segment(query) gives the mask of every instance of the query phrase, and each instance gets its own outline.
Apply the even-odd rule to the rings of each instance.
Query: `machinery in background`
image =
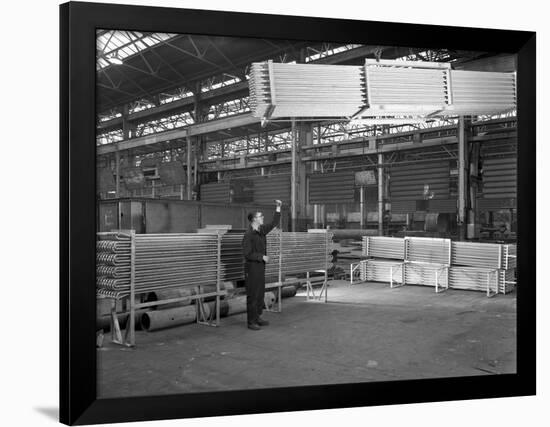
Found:
[[[231,225],[233,229],[245,229],[248,225],[247,216],[250,211],[263,211],[267,222],[273,214],[273,206],[265,206],[258,204],[229,204],[209,202],[167,199],[133,198],[98,200],[97,231],[102,232],[107,232],[119,230],[135,230],[137,234],[164,233],[185,233],[194,232],[208,224],[226,224]],[[288,207],[282,207],[281,224],[283,230],[288,230],[289,220]]]

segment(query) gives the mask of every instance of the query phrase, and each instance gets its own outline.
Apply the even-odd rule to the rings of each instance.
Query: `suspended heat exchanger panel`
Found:
[[[329,65],[295,64],[276,63],[270,61],[259,63],[252,63],[249,82],[250,96],[249,101],[253,116],[273,118],[280,117],[348,117],[354,115],[365,103],[364,74],[361,66]]]
[[[275,63],[271,61],[252,64],[249,82],[251,108],[253,116],[270,119],[287,117],[302,118],[331,118],[395,120],[415,120],[438,116],[493,114],[516,109],[516,73],[452,70],[450,63],[366,59],[364,66]]]

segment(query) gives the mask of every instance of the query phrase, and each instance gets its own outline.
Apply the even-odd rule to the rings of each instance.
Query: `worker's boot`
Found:
[[[261,330],[261,326],[260,328],[259,324],[255,323],[248,323],[248,329],[255,330]]]
[[[257,322],[258,325],[261,326],[265,326],[269,325],[269,321],[259,318]]]

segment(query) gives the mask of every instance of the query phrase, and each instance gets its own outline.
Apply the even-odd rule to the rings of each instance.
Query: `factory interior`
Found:
[[[97,30],[97,148],[97,397],[121,397],[379,381],[516,373],[516,295],[517,161],[516,56],[492,52],[270,39],[239,38],[110,30]],[[274,217],[276,200],[282,201],[280,223],[267,236],[266,287],[263,318],[271,323],[257,331],[246,328],[246,294],[242,244],[250,213],[262,212],[268,224]]]

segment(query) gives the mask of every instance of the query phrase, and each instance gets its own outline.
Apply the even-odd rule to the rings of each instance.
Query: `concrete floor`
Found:
[[[264,313],[271,324],[260,331],[250,331],[245,326],[245,313],[222,319],[222,327],[216,328],[193,324],[155,332],[136,331],[136,349],[124,348],[105,341],[104,347],[98,350],[98,397],[115,397],[305,385],[512,373],[516,371],[516,301],[514,293],[487,299],[482,292],[452,290],[436,295],[432,288],[412,285],[391,290],[387,284],[365,283],[350,286],[348,282],[334,281],[329,284],[329,303],[307,303],[303,294],[283,300],[283,313]]]

